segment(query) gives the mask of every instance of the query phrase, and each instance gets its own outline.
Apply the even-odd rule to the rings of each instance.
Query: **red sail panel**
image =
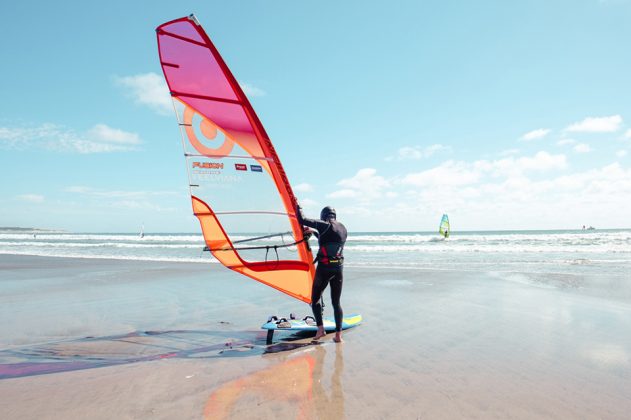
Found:
[[[311,303],[311,290],[314,272],[313,257],[295,214],[296,199],[273,146],[247,98],[209,38],[195,18],[191,16],[166,23],[156,28],[161,65],[175,105],[182,135],[194,213],[199,219],[206,244],[216,259],[229,268],[305,302]]]

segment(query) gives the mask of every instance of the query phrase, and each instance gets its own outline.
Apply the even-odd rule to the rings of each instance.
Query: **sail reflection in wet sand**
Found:
[[[281,362],[251,374],[226,383],[214,391],[209,397],[204,410],[204,419],[225,419],[251,415],[257,418],[295,418],[299,419],[322,418],[344,418],[344,396],[341,379],[343,372],[343,345],[335,346],[335,357],[331,367],[326,366],[327,344],[310,346],[301,353],[288,356]],[[326,369],[330,370],[330,378],[326,377]],[[251,413],[252,407],[256,407],[256,413]],[[243,411],[248,409],[249,415]]]

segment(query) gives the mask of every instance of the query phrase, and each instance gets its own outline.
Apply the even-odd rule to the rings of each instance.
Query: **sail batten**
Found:
[[[182,97],[187,97],[199,99],[204,99],[212,101],[230,103],[234,104],[243,105],[240,101],[232,99],[223,98],[201,95],[192,93],[184,92],[178,92],[172,91],[169,93],[173,96]]]
[[[194,18],[186,17],[162,24],[156,31],[162,69],[174,102],[181,133],[187,167],[193,212],[199,220],[206,245],[216,259],[229,268],[300,300],[310,303],[314,266],[311,252],[295,213],[296,199],[277,154],[266,132],[243,91],[203,29]],[[252,246],[242,247],[234,246],[243,241],[243,232],[251,232]]]
[[[193,44],[198,45],[202,47],[207,47],[207,45],[202,42],[197,41],[186,37],[182,36],[163,30],[158,30],[157,32],[162,35],[168,36],[184,41],[189,42]]]

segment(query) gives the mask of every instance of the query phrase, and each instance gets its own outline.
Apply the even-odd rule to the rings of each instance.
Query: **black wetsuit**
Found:
[[[319,220],[304,218],[300,210],[297,212],[300,223],[318,231],[319,247],[316,260],[318,262],[314,279],[312,291],[312,309],[318,326],[323,326],[322,313],[322,307],[320,301],[323,291],[330,282],[331,288],[331,296],[336,326],[336,331],[341,331],[343,315],[343,311],[340,302],[343,280],[343,248],[347,238],[347,231],[344,225],[333,218],[326,220]]]

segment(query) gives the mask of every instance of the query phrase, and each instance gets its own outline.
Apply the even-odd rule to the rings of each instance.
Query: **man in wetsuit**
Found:
[[[326,334],[323,326],[321,298],[323,292],[329,283],[331,287],[331,296],[336,326],[335,342],[342,342],[341,333],[343,312],[340,302],[343,280],[343,248],[347,238],[347,231],[344,225],[336,220],[336,210],[328,206],[322,209],[319,220],[305,218],[299,205],[297,209],[298,221],[301,225],[316,229],[319,242],[319,246],[316,259],[318,263],[314,279],[312,291],[312,308],[318,329],[314,340],[318,340]]]

